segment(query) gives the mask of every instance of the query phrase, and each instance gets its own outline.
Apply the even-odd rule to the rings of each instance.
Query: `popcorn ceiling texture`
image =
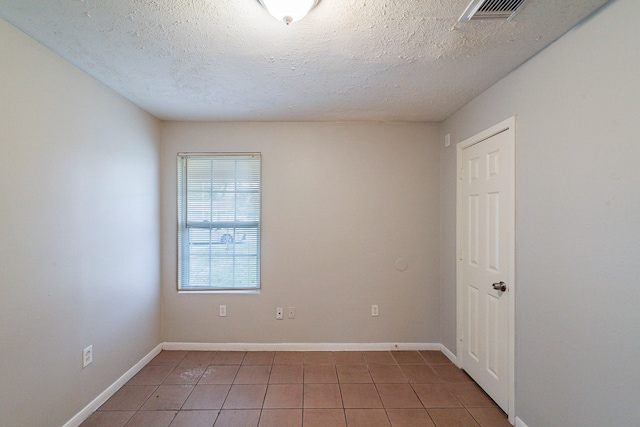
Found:
[[[169,120],[258,121],[441,121],[557,38],[604,3],[607,0],[529,0],[512,21],[456,22],[469,2],[465,0],[321,0],[305,19],[287,26],[271,17],[256,0],[0,0],[0,16],[158,118]]]

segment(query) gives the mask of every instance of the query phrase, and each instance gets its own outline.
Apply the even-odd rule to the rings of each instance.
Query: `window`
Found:
[[[261,154],[178,154],[178,290],[254,290],[260,288],[260,221],[261,199]]]

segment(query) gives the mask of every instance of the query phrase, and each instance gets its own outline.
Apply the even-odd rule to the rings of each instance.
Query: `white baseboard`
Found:
[[[441,344],[429,343],[194,343],[172,342],[165,342],[162,347],[165,350],[209,351],[370,351],[415,350],[441,350]]]
[[[110,386],[86,406],[78,413],[66,423],[62,427],[77,427],[102,405],[126,383],[155,357],[162,349],[162,344],[159,344]]]
[[[516,417],[515,418],[515,427],[528,427],[520,418]]]
[[[446,347],[444,345],[440,344],[438,350],[442,351],[448,359],[449,358],[457,367],[458,365],[457,356]]]

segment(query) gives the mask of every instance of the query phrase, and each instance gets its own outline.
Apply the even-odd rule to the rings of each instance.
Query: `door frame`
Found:
[[[509,365],[507,371],[507,378],[509,391],[508,398],[508,409],[507,413],[509,421],[513,424],[515,420],[515,294],[517,287],[515,281],[515,249],[516,189],[515,184],[516,116],[513,116],[457,144],[456,181],[457,181],[456,204],[456,299],[457,343],[456,347],[458,368],[462,366],[464,357],[462,345],[463,331],[463,295],[464,289],[461,257],[463,246],[463,213],[462,186],[463,150],[500,133],[507,132],[513,147],[513,158],[509,159],[512,164],[512,172],[511,179],[513,211],[511,233],[509,233],[509,245],[512,249],[509,255],[509,260],[511,267],[507,275],[509,290],[506,294],[509,309],[508,330],[508,353]]]

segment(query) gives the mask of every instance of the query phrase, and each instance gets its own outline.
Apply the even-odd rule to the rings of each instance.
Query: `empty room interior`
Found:
[[[310,0],[306,15],[277,15],[271,0],[174,1],[0,0],[0,427],[78,426],[109,407],[103,405],[148,365],[178,364],[210,356],[200,375],[222,358],[245,357],[239,368],[268,356],[272,381],[282,360],[292,357],[330,365],[343,400],[331,411],[336,426],[490,426],[438,371],[439,362],[465,370],[497,403],[506,423],[522,427],[640,426],[640,79],[640,3],[636,0],[524,0],[501,16],[481,15],[483,1],[455,0]],[[319,408],[306,405],[314,387],[301,378],[293,421],[279,422],[267,406],[255,409],[246,425],[321,425]],[[233,425],[230,405],[239,375],[226,386],[227,394],[205,424],[183,421],[193,414],[181,403],[157,425]],[[360,366],[382,405],[374,408],[347,405],[348,393],[365,386],[342,383],[346,359]],[[389,403],[392,386],[376,379],[384,354],[413,400],[413,423]],[[426,405],[426,385],[412,380],[413,362],[434,370],[428,381],[457,396],[454,409]],[[486,174],[486,182],[504,174],[504,188],[486,190],[489,198],[466,196]],[[475,252],[492,274],[475,288]],[[213,218],[226,197],[234,197],[232,218]],[[145,408],[143,400],[115,425],[131,425]],[[444,415],[447,409],[465,411],[457,421]],[[500,152],[485,144],[502,135]],[[478,169],[474,159],[487,159],[488,170]],[[268,374],[261,389],[269,403]]]

